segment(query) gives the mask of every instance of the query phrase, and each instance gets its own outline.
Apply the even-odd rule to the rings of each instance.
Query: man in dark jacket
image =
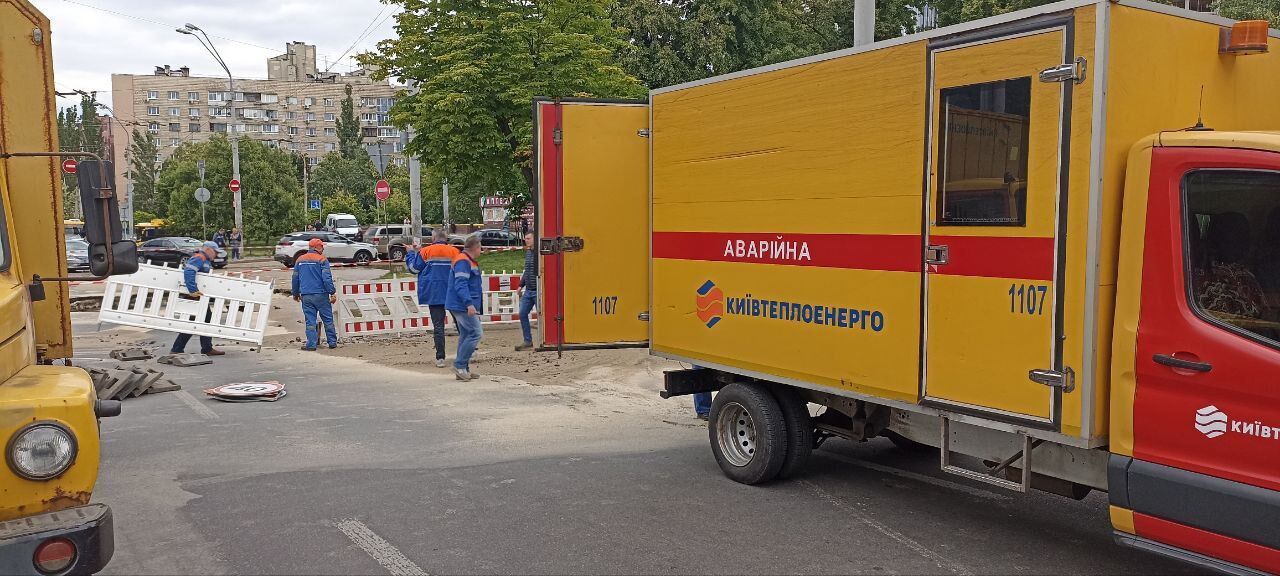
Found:
[[[519,310],[519,316],[523,337],[523,343],[515,348],[518,351],[533,349],[530,316],[537,303],[538,287],[538,253],[534,244],[534,235],[527,232],[524,236],[525,250],[526,252],[524,270],[520,283],[521,296]]]
[[[480,235],[472,234],[465,239],[463,251],[453,260],[451,281],[446,297],[446,308],[451,314],[459,333],[459,342],[454,364],[454,371],[457,379],[467,381],[478,378],[478,375],[470,371],[470,360],[483,335],[480,317],[483,307],[482,275],[480,266],[476,260],[481,252]]]
[[[307,341],[302,350],[315,351],[318,345],[318,334],[317,315],[324,326],[328,347],[332,349],[337,347],[338,341],[333,319],[332,305],[336,302],[336,293],[329,261],[323,256],[324,244],[319,238],[312,238],[308,244],[309,248],[308,252],[298,257],[293,268],[292,293],[295,300],[302,303]]]
[[[415,245],[413,250],[406,253],[405,262],[407,268],[418,276],[417,287],[419,305],[428,305],[433,332],[436,357],[435,366],[443,368],[445,364],[445,337],[444,328],[446,316],[445,303],[452,275],[452,266],[459,253],[457,248],[448,244],[448,235],[441,227],[433,231],[433,243],[420,249]]]

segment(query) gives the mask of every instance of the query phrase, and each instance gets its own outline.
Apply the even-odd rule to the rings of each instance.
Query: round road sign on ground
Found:
[[[77,170],[78,162],[74,159],[67,159],[62,162],[62,169],[65,173],[70,174],[76,174]]]
[[[377,181],[375,189],[375,196],[379,201],[383,201],[387,200],[391,192],[391,188],[388,181],[384,179],[381,179]]]
[[[201,187],[194,191],[194,196],[197,201],[203,203],[207,202],[211,197],[210,191],[207,188]]]
[[[239,192],[241,187],[241,183],[238,179],[234,179],[229,182],[228,187],[230,191],[235,192]]]

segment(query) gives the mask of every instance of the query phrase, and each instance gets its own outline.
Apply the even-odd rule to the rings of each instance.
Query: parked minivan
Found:
[[[403,260],[408,247],[412,245],[414,238],[407,233],[411,230],[411,226],[407,226],[402,225],[371,225],[364,232],[364,241],[377,247],[378,255],[380,259],[389,259],[393,261]],[[429,241],[434,230],[428,226],[421,226],[420,235],[424,243]]]

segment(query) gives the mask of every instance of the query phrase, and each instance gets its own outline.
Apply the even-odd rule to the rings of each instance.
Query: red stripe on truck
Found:
[[[923,261],[921,238],[917,235],[867,234],[801,234],[690,232],[654,232],[652,241],[653,257],[663,259],[709,261],[904,272],[920,272]],[[949,264],[930,267],[929,272],[935,274],[1044,280],[1052,280],[1055,263],[1054,238],[965,236],[934,236],[929,243],[949,246]]]

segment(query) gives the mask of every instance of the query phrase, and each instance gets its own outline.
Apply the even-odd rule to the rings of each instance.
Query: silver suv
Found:
[[[412,245],[414,238],[408,234],[412,227],[403,225],[372,225],[364,231],[364,241],[376,247],[379,258],[395,261],[403,260],[408,247]],[[430,226],[423,226],[420,231],[423,241],[429,243],[433,230]]]

